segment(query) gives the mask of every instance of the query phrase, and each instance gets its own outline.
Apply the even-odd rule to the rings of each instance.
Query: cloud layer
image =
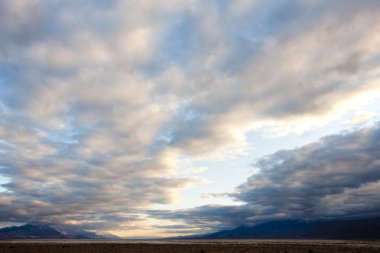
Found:
[[[196,228],[214,229],[220,227],[231,227],[248,224],[279,219],[322,219],[356,217],[368,217],[380,214],[380,158],[380,123],[375,126],[326,137],[316,142],[291,150],[282,150],[259,159],[253,166],[259,168],[258,172],[249,177],[245,183],[236,188],[236,192],[229,195],[246,204],[238,206],[219,206],[215,205],[203,206],[192,209],[173,212],[152,211],[152,215],[167,219],[178,220]]]
[[[375,0],[354,1],[244,1],[189,1],[185,0],[151,1],[84,1],[6,0],[0,3],[0,173],[10,181],[2,186],[6,191],[0,193],[0,220],[20,222],[31,221],[65,224],[76,224],[95,229],[144,227],[144,211],[156,204],[169,204],[176,200],[178,191],[194,183],[194,178],[179,178],[174,174],[185,169],[179,166],[180,158],[228,157],[241,153],[250,145],[244,136],[251,130],[264,128],[269,131],[273,125],[298,126],[288,131],[313,127],[346,112],[353,102],[357,103],[370,94],[379,94],[379,67],[380,30],[372,24],[379,23],[380,4]],[[268,194],[264,186],[253,191],[252,186],[282,176],[267,168],[261,180],[251,178],[236,198],[249,202],[257,197],[263,213],[267,202],[257,196]],[[291,173],[298,177],[300,188],[305,182],[296,172],[306,170],[300,163]],[[348,192],[334,199],[345,204],[354,192]],[[260,160],[259,167],[271,166],[275,155],[267,162]],[[332,199],[325,198],[323,204],[328,208]],[[343,193],[332,189],[330,195]],[[285,196],[277,201],[287,202]],[[297,207],[285,207],[292,211]],[[230,207],[232,213],[238,207]]]

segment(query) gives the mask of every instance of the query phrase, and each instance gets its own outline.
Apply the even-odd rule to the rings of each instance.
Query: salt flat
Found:
[[[59,252],[76,253],[105,253],[103,252],[111,253],[115,252],[126,253],[196,253],[211,253],[218,252],[233,253],[237,252],[256,253],[319,253],[326,252],[365,253],[380,252],[380,241],[340,241],[318,240],[14,240],[10,241],[0,241],[0,253],[32,253],[36,252],[47,253]]]

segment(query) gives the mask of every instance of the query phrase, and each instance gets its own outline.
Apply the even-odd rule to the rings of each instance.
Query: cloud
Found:
[[[113,1],[106,5],[103,1],[84,2],[79,5],[73,2],[62,3],[54,1],[14,1],[1,3],[1,53],[0,85],[2,92],[0,96],[1,107],[0,132],[1,144],[0,173],[10,180],[1,186],[7,191],[1,192],[1,220],[15,222],[39,221],[54,224],[72,224],[91,229],[135,228],[138,222],[143,227],[141,212],[150,205],[171,203],[176,200],[178,190],[190,185],[195,180],[173,176],[178,155],[168,149],[155,149],[155,140],[162,125],[170,115],[154,102],[153,85],[146,75],[137,72],[154,59],[153,55],[162,27],[163,14],[176,11],[176,0],[163,7],[149,2],[137,4]]]
[[[280,4],[276,1],[190,1],[170,0],[165,2],[139,1],[70,1],[20,0],[0,1],[0,173],[11,180],[2,186],[8,191],[0,193],[1,221],[21,222],[32,220],[53,223],[67,223],[103,229],[106,223],[111,227],[127,227],[132,221],[141,222],[144,211],[157,204],[169,204],[176,200],[179,190],[194,183],[193,177],[180,178],[178,174],[186,175],[191,166],[180,167],[180,158],[193,159],[208,157],[229,158],[247,151],[251,144],[246,141],[248,131],[282,125],[288,131],[295,131],[294,125],[306,129],[325,122],[347,111],[352,101],[379,92],[378,50],[380,39],[373,25],[379,22],[379,4],[375,1],[284,1]],[[305,120],[315,123],[303,126]]]
[[[195,55],[184,55],[186,69],[181,95],[182,101],[186,101],[170,126],[172,139],[170,145],[179,147],[190,155],[203,155],[211,150],[222,153],[232,146],[246,146],[245,133],[253,129],[266,128],[267,122],[284,123],[290,125],[302,121],[325,122],[336,118],[338,114],[346,112],[348,106],[352,101],[369,93],[378,93],[378,67],[372,61],[377,57],[379,38],[369,27],[377,22],[379,5],[372,1],[358,4],[353,1],[342,3],[338,1],[315,1],[306,3],[302,1],[285,1],[280,4],[270,1],[253,1],[245,7],[247,11],[239,16],[234,15],[232,4],[218,5],[203,3],[196,6],[191,14],[181,22],[191,24],[191,29],[182,24],[178,29],[186,27],[191,35],[185,44]],[[204,15],[200,9],[207,10],[208,15]],[[198,45],[195,50],[190,45]]]
[[[231,206],[211,205],[207,205],[198,207],[186,209],[172,211],[160,210],[152,210],[147,213],[152,217],[156,217],[154,218],[164,220],[169,220],[178,224],[182,224],[182,226],[190,228],[195,228],[203,229],[201,233],[205,233],[216,230],[226,228],[234,227],[238,224],[239,225],[247,223],[247,219],[252,216],[252,212],[248,210],[247,206]],[[167,229],[172,231],[172,233],[176,231],[177,228],[172,228],[168,227]],[[192,232],[190,230],[187,234]]]
[[[361,124],[367,122],[376,116],[376,114],[372,112],[366,112],[360,111],[362,112],[358,112],[351,118],[350,123],[355,125],[357,124]]]
[[[336,212],[335,208],[344,208],[344,206],[329,206],[333,209],[320,208],[322,199],[326,200],[333,196],[358,190],[371,184],[376,184],[380,179],[378,155],[379,151],[378,141],[380,136],[380,129],[377,124],[374,128],[367,128],[350,133],[346,133],[326,137],[315,143],[310,144],[294,150],[284,150],[258,160],[254,165],[260,169],[259,173],[248,178],[247,182],[239,187],[235,197],[250,204],[265,207],[274,207],[275,212],[283,212],[287,217],[318,218],[328,217]],[[356,211],[355,215],[365,215],[371,204],[364,199],[359,200],[364,205]],[[349,211],[344,215],[350,215]]]
[[[321,219],[355,217],[365,217],[379,215],[380,205],[379,197],[380,189],[380,167],[379,154],[380,127],[378,122],[375,126],[325,137],[316,142],[292,150],[282,150],[259,159],[252,165],[258,168],[258,172],[249,177],[246,182],[236,188],[236,192],[228,195],[246,204],[233,206],[222,206],[208,205],[190,209],[170,212],[164,211],[152,211],[152,215],[164,219],[173,219],[193,226],[202,227],[209,230],[280,219]]]

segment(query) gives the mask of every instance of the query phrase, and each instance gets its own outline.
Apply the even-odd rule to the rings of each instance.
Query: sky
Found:
[[[338,219],[380,216],[380,52],[380,4],[379,0],[168,0],[162,1],[130,0],[0,0],[0,226],[38,222],[59,226],[71,226],[100,233],[111,233],[125,237],[151,237],[193,234],[281,219]]]

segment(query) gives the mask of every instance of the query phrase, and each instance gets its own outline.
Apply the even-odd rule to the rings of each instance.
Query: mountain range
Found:
[[[0,239],[116,239],[119,237],[112,235],[99,235],[95,233],[83,230],[72,228],[57,228],[44,224],[24,224],[26,225],[19,226],[5,227],[0,229]]]
[[[326,221],[320,220],[313,221],[295,220],[282,220],[266,222],[252,226],[243,225],[230,230],[224,230],[210,234],[196,235],[181,238],[202,239],[330,239],[355,240],[376,239],[380,239],[380,217],[376,218],[359,219],[345,220],[330,220]]]
[[[227,230],[222,230],[214,233],[177,237],[171,239],[300,239],[359,240],[380,240],[380,217],[375,218],[358,219],[342,220],[315,220],[311,221],[299,220],[281,220],[266,222],[251,226],[247,225],[243,225],[233,229]],[[120,239],[119,237],[109,234],[103,234],[101,235],[91,232],[70,227],[54,227],[44,224],[26,224],[21,226],[4,227],[0,229],[0,239]]]

